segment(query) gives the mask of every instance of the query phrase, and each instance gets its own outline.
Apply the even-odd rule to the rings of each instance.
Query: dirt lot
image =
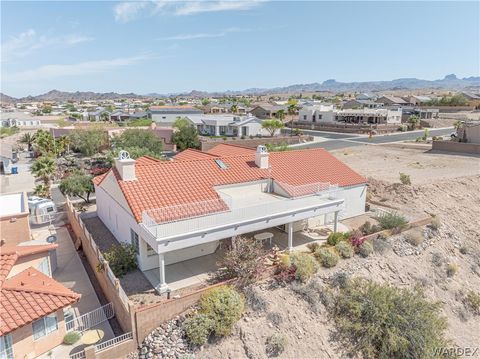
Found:
[[[448,319],[447,337],[460,347],[478,347],[480,340],[480,320],[466,308],[462,300],[466,290],[480,291],[480,171],[478,158],[453,155],[427,153],[417,150],[394,148],[383,146],[363,146],[334,153],[341,159],[365,176],[375,178],[370,181],[370,198],[397,207],[402,212],[411,216],[423,216],[427,213],[437,215],[441,220],[440,229],[436,232],[425,229],[425,241],[420,247],[414,247],[406,242],[403,234],[391,238],[391,249],[382,254],[377,253],[367,258],[354,257],[348,260],[343,260],[333,269],[321,269],[314,280],[324,286],[335,272],[341,271],[402,287],[422,286],[429,299],[443,303],[443,313]],[[288,345],[280,358],[338,358],[346,356],[340,345],[331,338],[335,326],[328,317],[328,311],[321,303],[315,312],[310,305],[289,287],[272,288],[264,283],[256,287],[258,295],[267,302],[267,309],[258,311],[250,310],[237,326],[235,333],[229,337],[214,344],[209,344],[196,355],[200,358],[266,358],[265,343],[268,336],[275,332],[281,332],[288,337]],[[411,175],[412,186],[399,184],[399,171]],[[458,272],[452,277],[446,276],[446,266],[449,262],[458,265]],[[440,265],[434,264],[433,257],[439,257]]]

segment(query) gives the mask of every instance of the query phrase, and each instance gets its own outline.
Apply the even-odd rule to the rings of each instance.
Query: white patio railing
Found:
[[[72,354],[69,355],[70,359],[85,359],[86,357],[85,351],[83,350],[76,353]]]
[[[290,198],[277,198],[273,201],[251,206],[247,206],[235,208],[230,207],[230,210],[219,212],[210,212],[203,215],[167,222],[157,222],[152,215],[152,211],[145,211],[142,213],[143,223],[149,232],[157,238],[166,238],[177,235],[205,230],[219,226],[232,225],[237,223],[285,214],[290,212],[315,208],[316,215],[319,215],[343,209],[343,205],[337,201],[341,199],[338,188],[335,193],[328,188],[327,192],[320,192],[313,195],[290,199]],[[153,213],[157,211],[168,212],[169,206],[158,210],[153,210]],[[331,194],[335,194],[335,199]]]
[[[132,332],[129,332],[122,335],[121,335],[109,340],[96,345],[95,347],[95,351],[98,352],[105,350],[113,346],[115,346],[125,341],[133,339],[133,335]]]
[[[86,330],[110,319],[114,316],[114,308],[112,302],[105,305],[92,311],[80,316],[65,322],[66,330],[67,332],[72,330],[76,331],[81,332]]]

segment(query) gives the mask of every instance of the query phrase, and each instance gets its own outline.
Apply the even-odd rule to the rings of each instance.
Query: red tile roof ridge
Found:
[[[40,253],[54,249],[58,247],[58,244],[48,243],[43,244],[33,245],[26,245],[4,246],[0,247],[0,256],[15,254],[19,257],[27,256],[28,255]]]
[[[65,287],[60,283],[32,267],[30,267],[11,277],[6,279],[1,290],[6,290],[20,292],[25,292],[45,294],[74,298],[79,299],[81,295]]]

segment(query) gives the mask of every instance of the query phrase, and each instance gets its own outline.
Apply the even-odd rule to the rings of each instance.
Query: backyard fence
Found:
[[[105,350],[113,346],[115,346],[125,341],[133,339],[133,335],[131,331],[127,333],[123,334],[114,338],[96,345],[95,348],[95,352],[100,352]]]
[[[89,329],[114,317],[114,308],[112,303],[108,303],[108,304],[94,310],[85,314],[65,322],[66,330],[67,332],[72,330],[82,332]]]
[[[70,359],[109,359],[116,358],[125,357],[125,355],[135,350],[135,345],[132,332],[128,332],[114,338],[98,344],[90,346],[76,353],[69,355]]]

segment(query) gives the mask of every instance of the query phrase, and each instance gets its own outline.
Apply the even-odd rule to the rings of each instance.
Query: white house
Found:
[[[318,123],[327,122],[335,122],[334,109],[334,105],[314,105],[312,106],[304,106],[299,112],[299,118],[298,118],[300,122]]]
[[[229,136],[238,137],[247,136],[268,135],[268,132],[262,129],[262,120],[250,115],[245,116],[231,115],[189,115],[185,117],[190,120],[197,128],[200,134],[214,136]]]
[[[151,118],[156,124],[164,126],[172,126],[175,121],[179,118],[182,118],[194,114],[203,114],[203,111],[191,106],[151,106],[150,109]]]
[[[268,153],[264,145],[254,149],[224,144],[220,144],[206,152],[187,150],[181,153],[172,161],[162,161],[146,157],[134,160],[125,155],[116,160],[114,169],[94,179],[98,215],[120,243],[132,243],[137,248],[139,268],[143,271],[158,269],[159,284],[157,289],[162,292],[168,288],[165,278],[165,266],[171,264],[214,253],[218,247],[221,240],[256,231],[283,225],[288,235],[288,248],[293,249],[293,231],[308,226],[315,226],[335,222],[334,231],[339,217],[346,218],[363,214],[365,209],[366,180],[322,148]]]
[[[335,121],[348,123],[365,124],[400,124],[402,117],[402,110],[403,109],[399,108],[395,110],[383,109],[376,109],[365,108],[361,109],[349,109],[339,110],[335,112]]]

